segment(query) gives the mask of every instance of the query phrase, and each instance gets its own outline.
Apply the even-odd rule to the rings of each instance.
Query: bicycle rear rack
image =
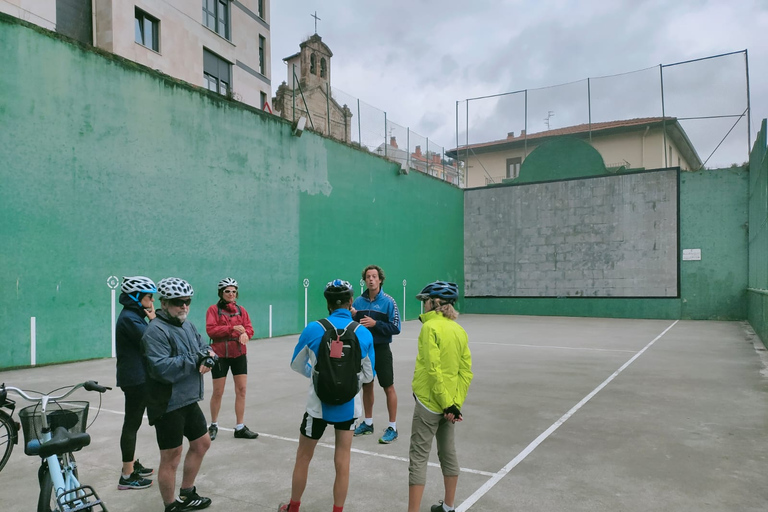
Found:
[[[94,489],[88,485],[83,485],[75,489],[64,491],[61,495],[57,496],[57,502],[60,510],[65,510],[69,512],[76,512],[81,511],[94,512],[99,511],[108,512],[106,508]],[[72,499],[66,499],[66,496],[71,496],[74,495]]]

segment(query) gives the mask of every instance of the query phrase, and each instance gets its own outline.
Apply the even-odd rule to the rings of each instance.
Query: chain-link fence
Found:
[[[746,162],[749,153],[752,130],[750,115],[747,50],[654,67],[622,74],[585,79],[565,84],[467,99],[456,103],[456,144],[447,154],[468,163],[470,174],[482,175],[484,182],[476,181],[468,186],[500,182],[506,178],[514,178],[520,163],[508,153],[504,159],[498,151],[518,146],[521,161],[538,145],[549,137],[569,134],[594,142],[592,138],[647,124],[658,123],[660,134],[658,167],[678,166],[678,158],[689,163],[689,170],[725,167]],[[622,157],[620,151],[608,151],[592,143],[603,154],[607,167],[649,167],[640,158]],[[691,148],[680,158],[671,142]]]
[[[413,170],[425,173],[461,187],[461,171],[454,159],[446,157],[446,147],[389,119],[386,112],[374,107],[335,87],[331,87],[331,97],[336,103],[349,107],[352,117],[350,132],[350,143],[363,149],[379,155],[399,164],[405,173]]]

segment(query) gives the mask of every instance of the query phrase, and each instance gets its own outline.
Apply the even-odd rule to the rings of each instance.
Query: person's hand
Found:
[[[149,308],[144,308],[145,313],[148,319],[151,320],[155,318],[156,317],[156,313],[154,305],[154,303],[151,303]]]
[[[360,320],[360,324],[368,328],[375,326],[377,322],[369,316],[365,316]]]
[[[242,333],[239,337],[239,342],[244,345],[249,341],[249,337],[248,337],[247,333]]]
[[[458,407],[454,403],[454,405],[444,409],[443,414],[444,412],[444,418],[452,423],[460,422],[464,419]]]
[[[200,375],[201,374],[205,374],[211,371],[211,368],[201,364],[199,368]]]
[[[246,332],[245,328],[241,325],[235,325],[237,326],[233,326],[233,330],[240,334],[244,334]]]
[[[352,316],[354,317],[356,315],[357,311],[354,307],[351,307],[350,310]]]

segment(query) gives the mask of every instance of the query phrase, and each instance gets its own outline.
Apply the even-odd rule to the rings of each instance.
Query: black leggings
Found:
[[[122,387],[125,397],[125,414],[120,441],[123,462],[134,462],[137,432],[141,425],[143,416],[146,408],[146,389],[144,384],[136,386]]]

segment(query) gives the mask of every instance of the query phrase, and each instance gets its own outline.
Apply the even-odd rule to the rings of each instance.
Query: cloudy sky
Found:
[[[589,122],[587,77],[590,81],[592,122],[661,115],[660,66],[748,49],[753,141],[762,119],[768,116],[768,0],[473,0],[392,0],[384,3],[366,0],[323,2],[307,0],[272,0],[271,7],[272,77],[274,90],[288,75],[282,59],[298,51],[299,43],[314,33],[314,10],[320,18],[317,31],[333,52],[331,86],[366,104],[387,112],[387,119],[452,149],[456,144],[456,108],[459,100],[459,144],[501,139],[526,127],[524,93],[470,101],[468,119],[466,99],[528,89],[528,133],[535,132],[554,128]],[[744,53],[732,56],[663,68],[666,115],[685,117],[741,115],[747,107]],[[723,166],[747,161],[747,119],[724,118],[681,121],[703,161],[714,152],[707,166]],[[375,116],[362,114],[364,142],[385,132]],[[394,130],[401,145],[405,134]]]

